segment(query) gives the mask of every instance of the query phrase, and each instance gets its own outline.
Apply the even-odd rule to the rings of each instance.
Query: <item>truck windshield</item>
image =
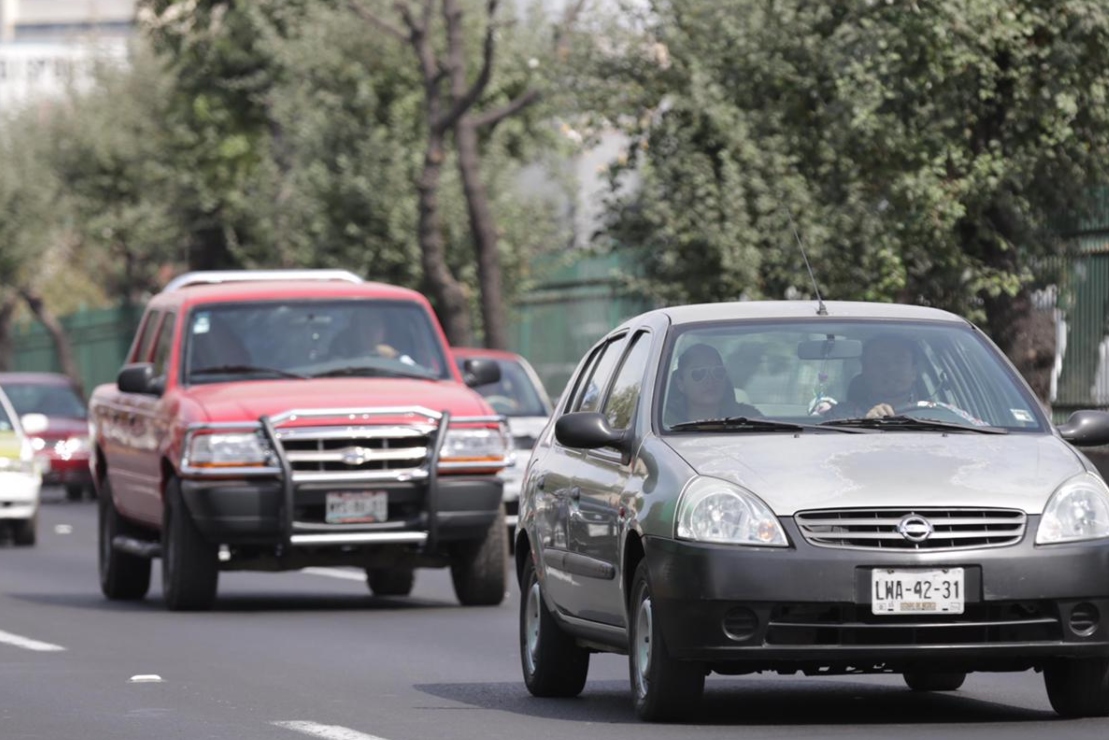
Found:
[[[286,377],[358,375],[357,368],[367,369],[365,376],[451,378],[440,339],[425,308],[412,302],[360,300],[322,301],[292,301],[201,305],[193,309],[187,322],[184,362],[186,384],[210,383],[249,379],[270,380]]]

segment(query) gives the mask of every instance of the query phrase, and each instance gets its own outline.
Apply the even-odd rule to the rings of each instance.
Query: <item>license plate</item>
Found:
[[[378,492],[327,492],[325,506],[325,523],[368,523],[385,521],[388,517],[388,499],[386,491]]]
[[[945,569],[923,570],[872,569],[872,614],[927,614],[931,613],[960,614],[964,613],[965,593],[964,568],[949,568]]]

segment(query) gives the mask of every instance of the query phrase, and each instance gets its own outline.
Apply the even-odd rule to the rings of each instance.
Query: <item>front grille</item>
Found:
[[[932,508],[890,509],[844,509],[798,512],[795,521],[806,541],[815,546],[872,550],[960,550],[1013,545],[1021,542],[1026,528],[1027,516],[1020,510],[972,508]]]
[[[301,428],[278,431],[277,436],[294,474],[340,474],[393,471],[398,473],[417,470],[426,466],[432,445],[431,429],[421,426],[361,426],[357,427],[331,427]]]
[[[991,644],[1057,641],[1062,639],[1062,628],[1057,610],[1051,602],[1025,601],[1016,602],[967,603],[962,615],[935,615],[889,616],[871,614],[869,605],[843,604],[805,604],[779,605],[772,610],[766,637],[767,645],[804,646],[902,646],[925,645],[987,645]]]

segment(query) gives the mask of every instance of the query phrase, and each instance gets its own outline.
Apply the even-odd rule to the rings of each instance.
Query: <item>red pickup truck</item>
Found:
[[[494,363],[474,361],[459,372],[427,299],[412,290],[364,281],[342,270],[198,272],[180,276],[150,301],[117,382],[96,387],[89,403],[93,471],[99,499],[99,573],[103,595],[112,600],[143,599],[149,588],[152,559],[161,558],[164,601],[170,610],[204,610],[214,605],[220,570],[294,570],[316,565],[365,568],[369,588],[377,595],[408,595],[417,567],[449,567],[458,601],[466,605],[500,604],[505,594],[507,547],[500,474],[512,453],[504,422],[470,386],[496,381],[499,370]]]

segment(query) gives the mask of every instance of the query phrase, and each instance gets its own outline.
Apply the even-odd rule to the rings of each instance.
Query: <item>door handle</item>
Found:
[[[541,491],[545,489],[546,477],[546,472],[538,476],[536,480],[536,488]]]

